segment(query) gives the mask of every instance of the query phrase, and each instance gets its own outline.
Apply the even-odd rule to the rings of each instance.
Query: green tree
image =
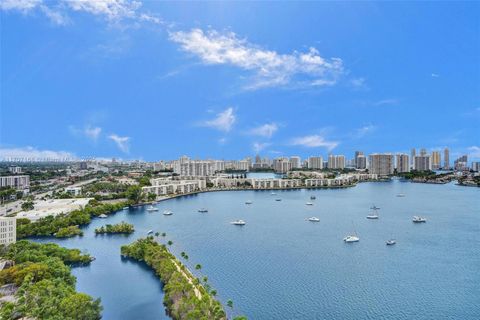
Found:
[[[33,201],[29,200],[24,202],[23,202],[21,206],[22,210],[27,211],[32,210],[34,209],[34,205]]]
[[[143,197],[142,188],[138,185],[132,185],[134,186],[130,186],[126,191],[126,197],[135,204],[136,204],[140,203],[143,199]]]
[[[199,270],[203,267],[199,264],[196,264],[195,269],[197,270]]]

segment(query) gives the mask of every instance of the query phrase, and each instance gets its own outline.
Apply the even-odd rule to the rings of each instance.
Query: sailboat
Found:
[[[365,217],[368,219],[379,219],[379,216],[377,212],[378,209],[375,206],[375,209],[371,208],[374,209]]]
[[[349,243],[358,242],[360,240],[357,234],[356,233],[355,229],[354,232],[351,234],[346,236],[343,240],[345,243]],[[352,224],[353,226],[353,223]]]

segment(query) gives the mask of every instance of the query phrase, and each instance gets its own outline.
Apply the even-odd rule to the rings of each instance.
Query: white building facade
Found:
[[[0,244],[2,245],[6,245],[17,242],[16,241],[16,218],[14,217],[0,217]]]

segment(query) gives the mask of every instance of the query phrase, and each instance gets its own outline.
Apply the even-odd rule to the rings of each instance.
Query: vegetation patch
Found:
[[[119,234],[117,233],[129,234],[134,232],[134,226],[125,222],[120,222],[122,223],[114,224],[115,225],[108,224],[99,228],[96,228],[95,231],[96,234]]]
[[[53,235],[58,238],[65,238],[77,236],[83,236],[83,232],[77,225],[73,226],[70,226],[58,229],[60,230]]]

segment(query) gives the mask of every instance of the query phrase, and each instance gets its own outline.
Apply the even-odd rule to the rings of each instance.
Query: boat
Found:
[[[388,246],[393,245],[397,244],[396,243],[396,240],[394,239],[390,239],[386,241],[386,245],[390,245]]]
[[[165,210],[163,213],[163,215],[172,215],[173,213],[173,212],[169,210]]]
[[[147,234],[153,234],[153,230],[148,230]]]
[[[277,199],[274,200],[276,201],[282,201],[282,199],[281,198],[277,198]]]
[[[236,220],[231,222],[231,224],[235,225],[239,225],[242,226],[246,224],[246,222],[240,219],[241,220]]]
[[[400,193],[395,196],[399,197],[405,197],[405,194],[401,193]]]
[[[244,203],[247,204],[251,204],[254,203],[250,200],[248,200]]]
[[[347,235],[343,240],[344,242],[349,243],[358,242],[360,240],[358,236],[354,235]]]
[[[414,216],[412,220],[415,223],[425,223],[427,221],[426,218],[418,216]]]
[[[313,203],[311,202],[307,202],[306,205],[311,206],[313,206]]]
[[[152,211],[150,212],[154,211],[158,211],[159,209],[153,206],[149,206],[149,208],[148,206],[146,210],[148,211]]]
[[[312,196],[314,195],[310,196],[311,201],[312,200],[315,200],[316,198],[316,196]]]
[[[368,219],[379,219],[379,216],[377,212],[377,209],[373,209],[366,217]]]
[[[98,218],[107,218],[108,216],[104,214],[102,214],[98,216],[100,217]]]
[[[197,212],[204,213],[208,212],[208,209],[204,208],[202,208],[197,210],[199,211]]]
[[[271,195],[276,195],[276,193],[275,192],[271,192]]]
[[[312,217],[308,218],[308,221],[314,222],[318,222],[321,220],[319,218],[315,217]]]
[[[128,207],[123,207],[123,210],[128,210],[130,208]]]

